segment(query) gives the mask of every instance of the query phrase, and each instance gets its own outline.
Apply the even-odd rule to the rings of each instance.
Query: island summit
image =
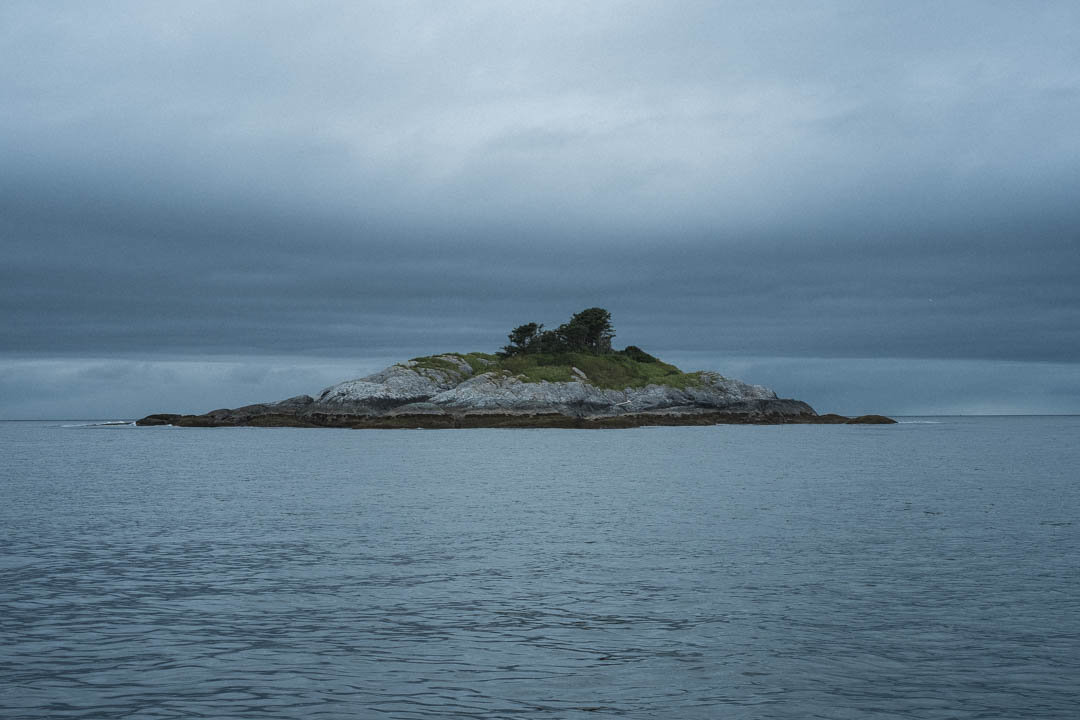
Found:
[[[212,411],[202,415],[154,414],[137,421],[138,425],[170,425],[192,427],[260,426],[265,427],[404,428],[552,427],[563,428],[618,428],[654,425],[894,423],[891,419],[876,415],[849,418],[832,414],[820,415],[804,401],[781,398],[764,386],[747,384],[711,371],[684,372],[632,345],[618,351],[612,348],[614,332],[609,311],[590,307],[551,331],[536,323],[523,324],[509,333],[509,343],[497,353],[449,353],[417,358],[391,366],[374,374],[328,387],[316,396],[302,395],[275,402]]]

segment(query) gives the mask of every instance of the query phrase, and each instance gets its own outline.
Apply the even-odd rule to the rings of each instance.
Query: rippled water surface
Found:
[[[389,431],[63,427],[64,423],[0,423],[0,716],[7,718],[599,718],[1080,718],[1080,418],[1052,418],[953,418],[883,427],[832,426],[661,428],[603,431],[543,430]]]

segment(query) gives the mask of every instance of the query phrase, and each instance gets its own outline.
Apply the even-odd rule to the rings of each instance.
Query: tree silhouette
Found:
[[[610,312],[602,308],[596,307],[586,309],[573,315],[569,322],[559,326],[556,330],[543,331],[543,325],[532,322],[516,327],[508,336],[510,344],[504,347],[501,353],[505,356],[539,353],[584,352],[599,354],[611,352],[611,342],[615,335]]]
[[[543,326],[544,325],[531,322],[514,328],[508,336],[511,344],[504,347],[503,350],[505,355],[514,355],[529,352],[529,346],[535,343]]]

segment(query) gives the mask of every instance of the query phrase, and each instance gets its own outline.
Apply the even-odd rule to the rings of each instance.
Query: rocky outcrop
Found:
[[[153,414],[136,424],[208,427],[231,426],[353,427],[628,427],[646,425],[694,425],[726,422],[760,424],[849,422],[839,416],[820,416],[803,401],[778,398],[774,392],[760,385],[751,385],[710,372],[699,373],[681,386],[653,384],[638,388],[612,389],[594,386],[580,369],[572,368],[572,382],[529,382],[502,369],[487,370],[481,361],[477,369],[457,355],[441,355],[420,363],[413,361],[397,364],[374,374],[328,387],[316,396],[301,395],[280,401],[212,411],[203,415]],[[892,421],[863,419],[859,422]]]
[[[472,374],[471,365],[456,356],[446,355],[436,357],[455,368],[439,369],[419,366],[413,361],[394,365],[372,375],[360,379],[346,381],[325,389],[312,401],[319,406],[360,415],[378,414],[405,405],[424,402],[443,392],[453,389]]]

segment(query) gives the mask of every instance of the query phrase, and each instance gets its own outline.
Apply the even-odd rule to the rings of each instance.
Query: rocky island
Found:
[[[781,398],[764,386],[752,385],[710,371],[684,372],[634,346],[613,351],[610,314],[602,308],[588,308],[553,331],[533,322],[517,327],[509,335],[510,343],[498,353],[451,353],[415,358],[359,379],[349,380],[326,388],[316,396],[302,395],[279,401],[211,411],[202,415],[154,414],[137,421],[138,425],[169,425],[193,427],[254,426],[273,427],[410,428],[547,427],[572,428],[615,428],[651,425],[893,423],[891,419],[875,415],[850,418],[832,414],[820,415],[804,401]]]

